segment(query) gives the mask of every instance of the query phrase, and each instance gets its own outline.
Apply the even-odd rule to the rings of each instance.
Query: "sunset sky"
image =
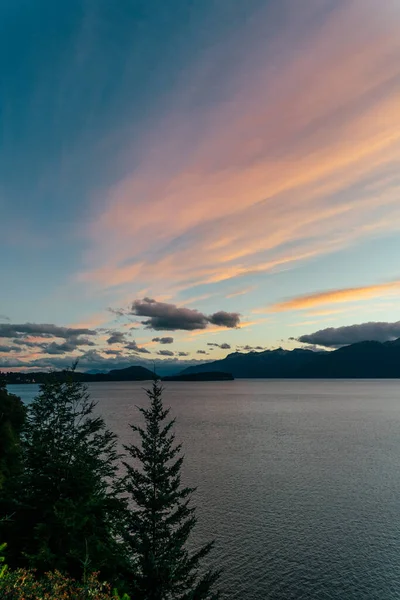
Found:
[[[400,0],[21,0],[4,0],[0,8],[1,131],[0,136],[0,369],[64,367],[80,356],[80,369],[119,367],[151,361],[213,360],[236,350],[304,347],[331,348],[362,339],[390,340],[400,336]]]

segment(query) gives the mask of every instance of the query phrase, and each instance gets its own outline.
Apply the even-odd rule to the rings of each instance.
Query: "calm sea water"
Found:
[[[278,600],[389,600],[400,599],[400,381],[323,381],[237,380],[233,382],[165,383],[165,399],[176,419],[176,438],[184,443],[185,463],[184,478],[186,483],[199,486],[194,500],[199,508],[196,542],[216,539],[213,562],[224,569],[221,585],[228,599],[253,600],[273,599]],[[145,397],[140,383],[99,383],[88,386],[110,428],[118,433],[123,444],[132,440],[128,423],[138,421],[135,405],[144,405]],[[27,402],[37,391],[36,386],[9,386]]]

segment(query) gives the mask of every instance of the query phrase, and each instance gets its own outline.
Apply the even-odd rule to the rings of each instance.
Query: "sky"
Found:
[[[3,0],[0,5],[0,336],[0,370],[65,367],[78,358],[81,369],[117,368],[133,364],[180,365],[221,358],[230,352],[299,347],[331,349],[363,339],[390,340],[400,336],[400,3],[396,0],[171,0]]]

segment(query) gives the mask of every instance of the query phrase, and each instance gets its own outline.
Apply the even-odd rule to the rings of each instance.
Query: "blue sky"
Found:
[[[193,360],[218,358],[243,346],[269,348],[299,345],[295,339],[328,327],[337,328],[369,322],[398,323],[400,236],[400,10],[397,0],[275,0],[82,1],[6,0],[0,6],[1,131],[0,154],[0,274],[2,285],[0,308],[0,369],[67,364],[79,356],[83,366],[124,365],[141,360]],[[172,317],[157,329],[153,314]],[[398,335],[396,326],[384,329],[389,339]],[[173,338],[171,344],[151,341],[159,336]],[[124,333],[119,342],[108,342],[114,332]],[[42,324],[55,325],[54,333],[43,333]],[[199,328],[194,310],[205,317]],[[223,311],[222,319],[211,317]]]

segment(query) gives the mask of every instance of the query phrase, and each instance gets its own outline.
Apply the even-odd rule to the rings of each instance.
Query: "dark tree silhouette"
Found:
[[[124,464],[127,470],[126,489],[133,504],[124,538],[133,561],[133,571],[131,583],[131,594],[137,600],[213,600],[220,597],[219,592],[213,591],[213,587],[219,576],[218,571],[205,571],[201,565],[203,558],[208,555],[213,546],[213,541],[192,554],[187,548],[187,541],[196,523],[195,509],[189,505],[194,488],[181,486],[181,469],[183,457],[180,453],[181,445],[174,445],[175,436],[172,430],[175,420],[166,421],[170,409],[163,409],[161,384],[156,380],[151,389],[146,391],[151,405],[147,408],[140,408],[145,423],[143,428],[131,425],[132,431],[138,433],[141,440],[140,447],[134,444],[124,447],[134,462]]]
[[[4,492],[10,479],[18,473],[21,465],[21,449],[20,438],[26,417],[26,410],[20,398],[7,392],[4,382],[0,379],[0,495],[2,490]]]
[[[48,381],[41,385],[40,393],[28,408],[28,417],[23,440],[23,471],[16,485],[13,506],[13,516],[2,526],[2,540],[8,543],[7,559],[11,567],[27,566],[37,568],[39,572],[57,569],[79,579],[90,571],[99,571],[112,581],[118,581],[118,570],[122,562],[122,552],[117,540],[118,523],[122,520],[125,503],[119,500],[116,475],[119,457],[116,448],[116,436],[107,429],[102,418],[93,414],[94,406],[84,385],[70,378],[60,381],[49,376]]]

